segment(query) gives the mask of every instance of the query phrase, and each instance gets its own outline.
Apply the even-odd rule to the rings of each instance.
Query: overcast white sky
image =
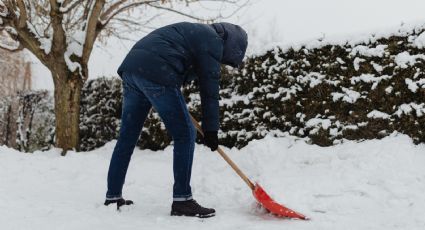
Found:
[[[359,33],[371,33],[378,30],[397,27],[402,23],[425,23],[425,17],[424,13],[425,5],[425,0],[251,0],[251,4],[226,21],[242,25],[249,33],[249,53],[256,52],[269,43],[276,43],[287,44],[298,43],[325,36],[338,36],[351,35]],[[101,76],[116,76],[116,70],[134,42],[112,39],[106,47],[97,46],[94,51],[89,64],[90,78]],[[35,60],[33,65],[34,83],[34,89],[52,89],[53,85],[50,75],[47,69]],[[155,22],[155,26],[165,25],[170,23],[188,19],[172,17],[166,15]],[[144,35],[135,33],[127,35],[136,39]]]

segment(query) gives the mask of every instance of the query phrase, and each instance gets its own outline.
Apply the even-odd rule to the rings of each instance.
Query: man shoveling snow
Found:
[[[202,128],[205,135],[203,143],[214,151],[218,148],[219,110],[219,91],[220,65],[224,64],[236,67],[241,64],[247,47],[247,33],[239,26],[228,23],[205,24],[184,22],[170,25],[155,30],[136,43],[130,51],[119,68],[118,73],[123,81],[123,107],[120,134],[111,159],[108,175],[108,189],[106,195],[105,205],[116,203],[118,208],[123,205],[133,204],[132,200],[125,200],[122,196],[122,190],[131,157],[145,120],[152,107],[157,111],[174,143],[173,170],[174,174],[173,201],[170,215],[183,216],[211,217],[215,215],[215,209],[201,207],[192,197],[190,181],[196,134],[183,96],[180,89],[182,85],[197,78],[199,83],[202,107]]]

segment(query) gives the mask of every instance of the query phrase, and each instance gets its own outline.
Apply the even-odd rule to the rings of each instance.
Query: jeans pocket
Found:
[[[136,89],[132,86],[127,83],[123,82],[122,86],[123,88],[123,96],[126,97],[127,97],[132,94],[143,95],[143,93]]]
[[[155,98],[159,97],[165,93],[165,87],[163,86],[157,86],[153,87],[143,87],[142,89],[144,93],[146,96]]]

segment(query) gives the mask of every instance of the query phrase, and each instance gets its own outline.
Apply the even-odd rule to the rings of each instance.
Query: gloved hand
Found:
[[[211,151],[213,151],[217,150],[218,146],[218,132],[216,131],[204,131],[204,136],[203,140],[204,144],[205,145],[211,149]]]

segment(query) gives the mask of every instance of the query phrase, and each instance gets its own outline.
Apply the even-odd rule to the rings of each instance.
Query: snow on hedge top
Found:
[[[360,34],[343,35],[335,36],[330,36],[293,43],[283,43],[275,42],[260,46],[256,50],[252,50],[247,54],[257,56],[265,54],[266,52],[274,49],[277,47],[281,48],[284,52],[290,49],[299,50],[304,47],[310,49],[320,48],[327,45],[339,45],[341,46],[348,45],[356,48],[352,50],[365,56],[373,56],[382,57],[385,47],[379,46],[373,48],[369,48],[366,46],[377,41],[376,40],[383,38],[388,38],[392,36],[409,36],[409,42],[414,40],[414,44],[419,48],[425,48],[425,32],[424,32],[418,36],[410,35],[412,31],[422,31],[425,26],[425,20],[420,22],[405,23],[400,26],[395,26],[384,29],[367,32]]]
[[[237,131],[241,126],[230,124],[232,120],[237,120],[236,114],[245,121],[243,128],[257,138],[261,135],[254,129],[259,126],[268,129],[288,130],[293,135],[307,136],[315,143],[326,146],[334,144],[343,139],[381,138],[395,130],[399,130],[412,136],[417,144],[425,141],[425,134],[422,127],[425,121],[425,100],[425,51],[416,47],[424,36],[425,26],[417,26],[409,31],[404,27],[394,33],[389,33],[384,37],[376,35],[370,35],[362,40],[337,40],[334,45],[328,40],[315,41],[299,47],[274,47],[262,55],[256,55],[247,59],[239,74],[225,81],[234,81],[228,88],[231,93],[219,95],[227,100],[233,100],[233,93],[240,96],[246,95],[250,104],[236,103],[225,109],[223,128]],[[255,118],[250,118],[242,113],[248,107]]]
[[[413,43],[416,47],[421,48],[425,48],[425,32],[422,33],[417,37]]]

